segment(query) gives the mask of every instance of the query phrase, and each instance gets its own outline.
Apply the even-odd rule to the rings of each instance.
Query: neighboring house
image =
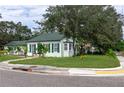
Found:
[[[68,57],[73,56],[74,52],[73,51],[73,46],[72,42],[73,43],[72,39],[68,39],[63,36],[65,35],[63,35],[58,32],[51,32],[47,33],[45,32],[40,35],[29,40],[28,39],[27,45],[28,49],[27,54],[29,56],[37,55],[38,53],[37,49],[38,47],[38,43],[41,43],[46,46],[48,50],[46,54],[44,55],[47,57]]]
[[[6,44],[4,48],[7,49],[11,48],[10,49],[12,50],[8,53],[10,54],[15,55],[24,55],[24,48],[22,47],[27,46],[27,41],[13,41],[9,42],[8,44]]]

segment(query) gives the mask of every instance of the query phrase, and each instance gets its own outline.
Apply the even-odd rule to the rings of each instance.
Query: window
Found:
[[[36,44],[32,44],[32,53],[36,53]]]
[[[58,52],[59,54],[59,43],[52,43],[52,52]]]
[[[64,50],[68,50],[68,44],[66,42],[64,45]]]
[[[73,45],[71,44],[73,43],[69,43],[69,50],[72,50]]]
[[[36,53],[36,44],[30,44],[29,47],[29,52]]]

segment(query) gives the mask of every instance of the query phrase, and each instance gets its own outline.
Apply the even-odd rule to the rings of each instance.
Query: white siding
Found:
[[[29,56],[33,56],[33,54],[34,53],[30,52],[30,45],[35,44],[36,44],[36,54],[37,52],[37,42],[33,42],[31,43],[27,43],[27,49],[28,47],[27,52],[28,57]]]
[[[74,52],[73,51],[73,46],[71,50],[69,50],[69,43],[72,43],[74,41],[71,39],[63,39],[62,41],[62,45],[63,57],[69,57],[73,56]],[[67,50],[64,49],[64,44],[67,44]]]
[[[69,48],[69,43],[73,41],[70,39],[68,41],[65,39],[64,39],[60,41],[44,42],[41,42],[39,43],[45,44],[50,44],[50,52],[48,52],[44,55],[47,57],[66,57],[73,56],[73,50],[70,51]],[[54,43],[59,43],[59,53],[57,52],[52,52],[52,44],[56,44]],[[30,44],[36,44],[36,46],[37,48],[37,45],[39,42],[34,42],[30,43],[27,43],[28,51],[27,55],[29,56],[33,56],[32,52],[30,52]],[[67,41],[68,50],[66,51],[64,51],[64,42],[66,42]],[[37,49],[36,52],[37,54]]]
[[[50,52],[48,52],[44,55],[47,57],[61,57],[62,56],[61,53],[61,43],[56,41],[57,42],[42,42],[45,43],[50,44]],[[52,52],[52,44],[54,43],[59,43],[59,53],[57,52]]]

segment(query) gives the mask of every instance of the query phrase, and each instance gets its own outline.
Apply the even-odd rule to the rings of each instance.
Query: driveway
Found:
[[[39,74],[35,74],[20,72],[10,71],[4,70],[0,70],[0,87],[124,87],[124,76],[108,77],[96,77],[80,76],[71,76],[49,75]]]

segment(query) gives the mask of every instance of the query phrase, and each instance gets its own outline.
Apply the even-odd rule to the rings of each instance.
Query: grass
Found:
[[[3,55],[1,56],[0,57],[0,62],[8,60],[21,58],[22,57],[11,55]]]
[[[88,55],[82,59],[79,58],[81,57],[75,57],[59,58],[44,58],[40,57],[38,58],[25,60],[21,61],[11,62],[9,63],[16,64],[23,64],[38,65],[46,65],[60,67],[75,68],[109,68],[116,67],[120,66],[120,64],[117,58],[115,59],[111,57],[107,56],[103,55],[105,56],[99,55]]]

